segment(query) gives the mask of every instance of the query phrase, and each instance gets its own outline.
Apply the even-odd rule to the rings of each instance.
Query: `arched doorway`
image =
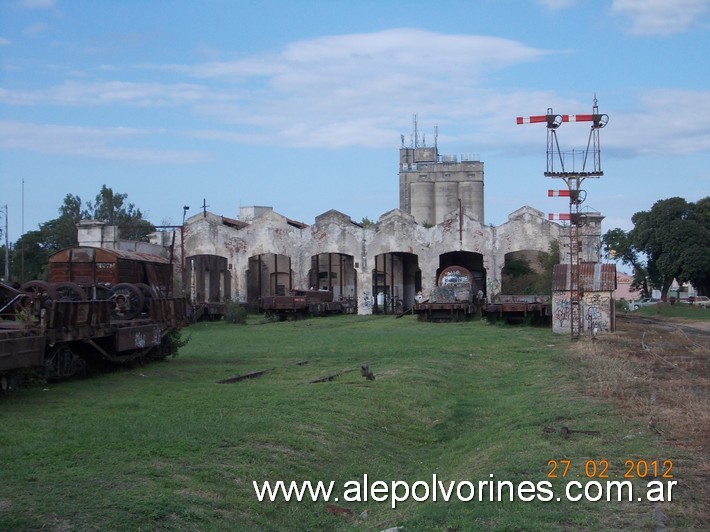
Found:
[[[373,299],[373,313],[383,313],[387,314],[400,313],[413,307],[416,293],[421,289],[421,272],[419,268],[417,255],[403,252],[390,252],[375,256],[375,267],[372,273]]]
[[[256,308],[260,297],[276,295],[287,295],[292,288],[293,273],[291,266],[291,258],[286,255],[267,253],[249,257],[249,266],[247,272],[247,302],[250,308]]]
[[[454,251],[441,254],[439,258],[439,267],[436,272],[437,280],[441,272],[446,268],[452,266],[461,266],[470,271],[473,276],[476,285],[478,289],[484,292],[484,296],[487,292],[486,281],[487,280],[486,271],[483,265],[483,254],[465,251]]]
[[[333,292],[333,301],[338,301],[342,303],[345,312],[352,313],[357,313],[357,277],[354,265],[354,256],[338,253],[322,253],[311,257],[311,267],[309,271],[309,288],[317,290],[325,290]]]

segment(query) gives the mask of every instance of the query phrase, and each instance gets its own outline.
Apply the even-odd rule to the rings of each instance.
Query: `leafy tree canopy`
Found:
[[[83,220],[96,220],[118,226],[122,239],[147,241],[147,235],[155,230],[154,226],[143,218],[142,212],[132,203],[127,203],[127,194],[116,193],[104,184],[93,202],[83,203],[78,195],[67,194],[59,208],[59,216],[41,224],[37,230],[27,232],[14,244],[11,256],[11,278],[22,281],[46,278],[46,267],[50,255],[64,248],[77,245],[77,223]]]
[[[666,299],[669,288],[675,279],[680,283],[691,282],[701,294],[710,293],[710,196],[695,203],[690,203],[679,197],[675,197],[657,201],[650,210],[635,213],[631,219],[635,226],[629,233],[617,228],[606,233],[603,238],[603,248],[608,257],[614,249],[616,258],[633,267],[635,275],[634,282],[635,287],[644,289],[644,295],[648,295],[648,285],[661,290],[661,298]]]

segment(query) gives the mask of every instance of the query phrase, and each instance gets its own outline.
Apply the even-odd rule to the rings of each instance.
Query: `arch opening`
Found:
[[[399,314],[414,306],[416,293],[421,290],[421,271],[419,267],[417,255],[403,252],[390,252],[377,255],[375,259],[375,267],[372,272],[373,300],[373,314]]]

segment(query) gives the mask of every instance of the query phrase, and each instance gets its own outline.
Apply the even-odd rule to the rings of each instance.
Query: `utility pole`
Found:
[[[5,256],[4,275],[4,279],[6,283],[10,283],[10,270],[9,239],[8,232],[9,228],[8,217],[8,206],[4,204],[5,226],[4,234],[5,238]]]

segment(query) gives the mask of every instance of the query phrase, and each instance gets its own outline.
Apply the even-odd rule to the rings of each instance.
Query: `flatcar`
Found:
[[[188,309],[186,299],[172,297],[172,263],[161,256],[135,252],[80,246],[59,251],[50,257],[48,268],[48,280],[29,281],[17,287],[0,282],[0,391],[11,386],[13,376],[28,368],[40,368],[47,378],[67,378],[83,371],[88,362],[101,359],[114,363],[137,359],[162,358],[174,350],[174,333],[188,323]]]
[[[413,311],[421,321],[446,321],[466,319],[478,314],[480,310],[481,296],[473,275],[466,267],[453,265],[443,269],[438,275],[436,287],[432,289],[428,297],[421,293],[417,294]]]
[[[275,316],[283,320],[289,317],[295,317],[311,315],[319,315],[339,313],[343,312],[343,306],[341,302],[337,301],[333,301],[333,292],[328,290],[305,290],[295,289],[290,291],[288,295],[280,296],[265,296],[259,299],[259,310],[269,316]]]

